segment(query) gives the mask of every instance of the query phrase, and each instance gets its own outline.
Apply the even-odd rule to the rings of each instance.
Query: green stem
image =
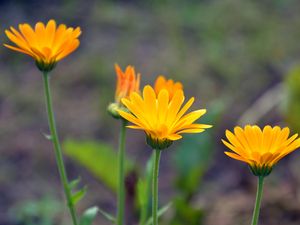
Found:
[[[261,202],[263,190],[264,178],[264,176],[259,176],[258,178],[258,182],[256,198],[255,207],[253,213],[252,221],[251,225],[256,225],[258,224],[258,220],[260,209]]]
[[[122,118],[122,123],[121,127],[119,144],[118,159],[119,174],[118,181],[119,184],[118,189],[117,211],[117,225],[123,225],[124,219],[125,196],[125,192],[124,175],[124,165],[125,149],[125,145],[126,127],[127,121],[123,119]]]
[[[158,219],[157,215],[158,205],[158,181],[159,169],[159,165],[161,154],[161,150],[158,150],[154,149],[155,153],[155,157],[153,169],[152,185],[152,211],[153,225],[158,225]]]
[[[75,210],[74,205],[71,198],[71,190],[70,190],[67,176],[62,153],[58,137],[55,120],[52,103],[52,99],[51,94],[49,82],[49,74],[46,72],[43,73],[44,88],[44,92],[46,100],[47,111],[48,117],[49,127],[51,134],[51,140],[53,143],[57,165],[59,172],[61,181],[63,185],[64,190],[67,201],[67,204],[69,208],[73,223],[73,225],[77,225],[77,219]]]

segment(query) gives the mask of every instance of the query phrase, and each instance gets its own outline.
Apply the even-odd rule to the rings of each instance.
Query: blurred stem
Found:
[[[117,225],[122,225],[124,221],[124,212],[125,202],[125,198],[124,169],[125,146],[126,127],[127,121],[124,119],[122,119],[119,144],[118,159],[119,174],[118,181],[118,191],[117,210]]]
[[[54,114],[53,110],[51,93],[50,89],[49,78],[49,73],[45,72],[43,73],[44,89],[44,94],[45,94],[47,110],[49,127],[51,134],[51,140],[53,144],[55,152],[55,156],[60,176],[61,181],[63,185],[65,195],[67,200],[67,204],[69,208],[73,223],[73,225],[77,225],[77,218],[73,202],[72,200],[71,191],[69,187],[68,179],[66,173],[65,165],[64,164],[63,157],[61,149],[57,132]]]
[[[158,205],[158,181],[159,169],[159,165],[161,154],[161,150],[154,149],[155,154],[154,159],[153,173],[152,182],[152,211],[153,225],[158,225],[158,219],[157,215]]]
[[[261,200],[262,198],[263,188],[264,180],[264,176],[259,176],[258,178],[258,182],[256,198],[255,207],[253,213],[252,221],[251,225],[257,225],[258,223],[258,219],[260,211]]]

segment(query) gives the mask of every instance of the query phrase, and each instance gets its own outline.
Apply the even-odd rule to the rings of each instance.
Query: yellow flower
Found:
[[[177,90],[182,90],[183,88],[183,84],[182,86],[181,82],[175,82],[171,79],[167,80],[163,75],[159,75],[155,82],[154,88],[157,95],[162,89],[166,89],[169,93],[169,95],[170,99],[171,99]]]
[[[140,76],[139,72],[136,76],[135,70],[133,66],[127,66],[124,72],[121,69],[118,64],[115,64],[115,68],[117,76],[117,82],[115,94],[115,99],[116,103],[120,103],[121,98],[128,98],[132,92],[139,92],[140,84]]]
[[[233,133],[226,129],[226,136],[229,142],[222,140],[222,141],[227,147],[234,152],[225,152],[225,154],[232,158],[248,163],[254,175],[259,176],[267,176],[271,171],[274,165],[281,159],[288,154],[300,147],[300,138],[297,138],[298,134],[294,134],[293,136],[289,137],[290,129],[286,127],[282,129],[277,126],[273,127],[269,126],[265,126],[262,131],[257,125],[252,126],[248,125],[243,128],[237,126],[234,129],[234,133]]]
[[[52,70],[57,62],[76,50],[80,43],[78,39],[81,33],[80,26],[75,29],[71,27],[67,28],[65,24],[60,24],[57,28],[55,20],[49,20],[46,26],[42,22],[38,22],[35,26],[35,30],[28,24],[19,24],[19,31],[12,27],[10,27],[10,30],[4,30],[7,36],[16,46],[4,44],[4,46],[11,49],[28,55],[35,59],[36,63],[38,67],[41,71],[48,71]]]
[[[210,128],[211,125],[193,123],[199,118],[206,113],[205,109],[198,110],[185,114],[194,102],[194,98],[192,98],[182,107],[184,100],[184,94],[182,90],[177,90],[174,94],[173,98],[169,101],[169,93],[166,89],[162,89],[157,95],[151,86],[148,85],[144,87],[142,96],[135,92],[131,94],[129,99],[125,98],[122,99],[122,103],[126,106],[131,113],[119,110],[119,114],[124,118],[134,124],[134,125],[127,126],[130,128],[144,130],[147,136],[147,143],[152,147],[156,149],[163,149],[169,146],[174,141],[182,138],[181,133],[198,133],[203,132],[206,128]]]

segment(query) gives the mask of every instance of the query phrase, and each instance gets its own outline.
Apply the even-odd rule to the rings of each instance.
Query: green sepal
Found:
[[[253,175],[257,176],[262,177],[268,176],[272,171],[273,167],[267,166],[269,165],[264,165],[260,166],[253,164],[254,165],[249,165],[249,167],[250,169],[253,174]]]
[[[160,140],[162,139],[153,138],[149,135],[146,135],[146,140],[147,144],[153,148],[153,149],[162,150],[163,150],[169,147],[169,146],[174,142],[168,139],[164,139]]]
[[[47,73],[54,69],[55,65],[56,67],[56,63],[55,61],[48,63],[46,63],[42,61],[35,61],[35,63],[39,70],[44,73]]]

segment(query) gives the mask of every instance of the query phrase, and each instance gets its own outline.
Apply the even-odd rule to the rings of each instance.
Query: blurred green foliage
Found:
[[[285,85],[287,101],[285,103],[285,112],[286,120],[290,127],[297,132],[300,132],[300,119],[299,121],[300,115],[300,65],[295,65],[297,66],[292,67],[286,76]]]
[[[86,140],[84,141],[70,139],[63,142],[63,147],[65,154],[83,166],[99,179],[110,188],[115,191],[117,190],[118,181],[117,179],[118,175],[117,160],[117,154],[115,150],[110,146],[99,141]],[[125,159],[125,169],[126,173],[133,169],[133,163],[129,159]]]
[[[192,206],[191,202],[192,198],[198,191],[204,175],[208,170],[212,164],[215,153],[216,143],[214,139],[213,130],[209,129],[202,133],[190,135],[186,135],[177,148],[174,153],[173,159],[176,170],[176,187],[180,193],[174,198],[174,205],[175,211],[174,216],[171,220],[170,224],[175,225],[187,224],[192,225],[198,225],[203,223],[204,214],[202,209],[199,209]],[[215,129],[217,125],[224,108],[224,104],[220,102],[216,102],[209,107],[209,113],[202,118],[200,123],[213,124]]]
[[[15,206],[9,210],[12,220],[23,225],[52,225],[56,224],[56,220],[58,216],[61,212],[63,208],[61,201],[52,196],[48,196],[43,198],[39,200],[29,200],[19,203]]]
[[[172,217],[172,222],[169,224],[174,225],[180,225],[184,224],[195,225],[201,225],[203,224],[203,220],[205,215],[203,210],[202,209],[198,209],[192,206],[191,205],[187,200],[181,197],[177,197],[174,201],[174,208],[176,209],[175,214],[173,219]]]
[[[148,161],[144,170],[144,174],[140,177],[138,182],[137,185],[137,195],[138,209],[140,213],[139,225],[145,225],[146,222],[151,212],[151,203],[152,183],[152,172],[153,166],[154,154],[152,154]]]
[[[191,135],[185,137],[181,144],[174,155],[174,164],[176,168],[177,174],[176,180],[177,188],[182,191],[182,193],[188,197],[194,193],[198,188],[204,174],[208,169],[212,161],[214,154],[214,145],[213,138],[212,134],[207,131],[203,133],[191,136]]]
[[[209,168],[213,160],[215,149],[216,143],[214,139],[214,135],[212,129],[208,129],[204,132],[199,134],[187,135],[186,134],[184,138],[176,149],[173,156],[174,163],[177,174],[176,181],[177,188],[181,191],[183,195],[189,198],[196,192],[202,180],[202,178],[205,173]],[[218,122],[222,113],[224,109],[224,104],[220,102],[216,102],[210,106],[208,110],[209,112],[203,117],[199,123],[209,124],[213,124],[214,130],[218,126]]]

